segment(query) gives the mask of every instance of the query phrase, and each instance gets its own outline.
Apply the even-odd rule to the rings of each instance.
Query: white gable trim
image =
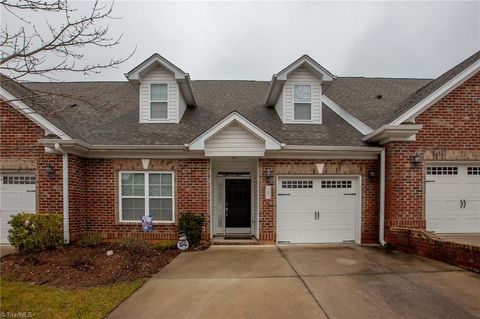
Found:
[[[441,99],[466,81],[480,70],[480,60],[470,66],[436,90],[414,106],[390,123],[392,125],[398,125],[410,120],[414,118],[425,111]]]
[[[277,74],[276,76],[278,80],[286,80],[289,73],[290,73],[300,67],[301,65],[306,64],[312,69],[317,76],[322,77],[323,80],[328,81],[333,81],[334,75],[332,74],[313,59],[307,55],[304,55],[298,59]]]
[[[183,72],[180,68],[177,67],[172,63],[161,56],[157,53],[146,60],[124,75],[130,80],[140,80],[140,76],[143,71],[148,68],[155,63],[159,63],[169,71],[173,73],[176,79],[184,79],[188,73]]]
[[[360,132],[364,135],[366,135],[372,132],[373,130],[368,126],[357,118],[342,108],[336,103],[325,95],[323,95],[322,98],[322,102],[326,105],[333,111]]]
[[[65,133],[28,106],[12,94],[7,91],[4,88],[0,87],[0,97],[14,108],[20,113],[24,115],[28,118],[46,131],[54,134],[59,137],[63,140],[71,140],[72,138]]]
[[[237,112],[233,112],[217,123],[201,135],[195,139],[190,143],[186,145],[190,150],[205,150],[205,142],[211,137],[215,135],[222,130],[231,124],[235,122],[244,128],[257,137],[265,142],[265,150],[277,150],[281,149],[284,145],[275,139],[267,133],[261,129]]]

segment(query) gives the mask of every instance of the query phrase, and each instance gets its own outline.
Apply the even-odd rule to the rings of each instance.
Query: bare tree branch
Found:
[[[105,69],[119,66],[134,54],[136,48],[125,57],[111,57],[102,63],[86,63],[84,50],[89,47],[109,48],[117,46],[122,38],[122,34],[115,37],[109,35],[109,27],[106,21],[117,18],[112,16],[113,2],[109,5],[102,5],[96,0],[88,13],[76,14],[78,10],[72,8],[67,0],[0,0],[0,4],[11,14],[18,18],[23,24],[18,30],[12,33],[5,25],[0,32],[0,71],[6,72],[14,79],[19,79],[27,75],[35,75],[44,77],[48,79],[54,79],[54,74],[58,72],[79,72],[86,75],[98,73]],[[44,27],[45,31],[40,31],[38,26],[29,22],[21,13],[26,11],[31,11],[40,13],[44,12],[51,15],[61,16],[63,22],[60,26],[52,25],[46,18]]]

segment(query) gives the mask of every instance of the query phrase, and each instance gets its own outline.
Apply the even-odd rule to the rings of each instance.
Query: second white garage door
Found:
[[[448,164],[446,165],[428,165],[426,173],[426,216],[427,230],[439,233],[480,233],[480,165],[458,164]]]
[[[283,177],[278,179],[277,192],[277,241],[293,243],[334,243],[358,240],[357,235],[358,218],[358,180],[354,178],[332,177],[327,178]]]

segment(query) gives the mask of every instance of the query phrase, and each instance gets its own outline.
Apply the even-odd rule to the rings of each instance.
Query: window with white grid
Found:
[[[286,180],[282,181],[282,188],[287,189],[302,189],[313,188],[313,181],[311,180]]]
[[[456,166],[431,166],[427,167],[427,175],[458,175],[458,167]]]
[[[6,176],[2,176],[2,183],[5,185],[23,185],[21,184],[28,185],[26,184],[32,185],[36,184],[36,177],[34,176],[13,175],[4,175]]]
[[[326,189],[336,189],[340,188],[343,189],[347,189],[352,187],[352,181],[346,180],[324,180],[322,181],[321,182],[321,188]]]

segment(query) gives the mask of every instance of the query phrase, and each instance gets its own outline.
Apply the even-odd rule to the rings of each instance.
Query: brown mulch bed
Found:
[[[0,270],[2,278],[14,281],[22,281],[34,284],[46,284],[66,288],[89,287],[126,281],[149,277],[156,273],[173,260],[180,253],[176,250],[157,251],[153,249],[131,258],[129,252],[116,245],[105,244],[97,247],[81,247],[71,246],[54,250],[31,253],[27,255],[16,254],[8,255],[2,258],[0,264]],[[108,250],[113,250],[113,255],[107,256]]]

